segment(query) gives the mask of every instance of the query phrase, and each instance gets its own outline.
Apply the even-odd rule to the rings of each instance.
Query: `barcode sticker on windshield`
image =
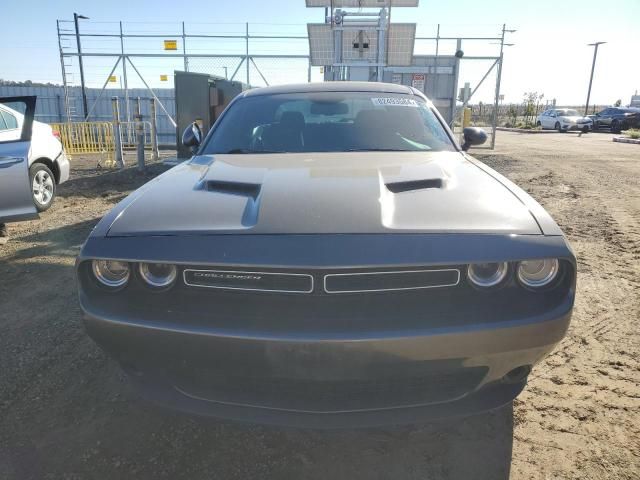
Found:
[[[396,106],[401,106],[418,107],[418,103],[414,100],[409,98],[393,97],[380,97],[378,98],[371,98],[374,105],[379,106],[389,106],[387,105]]]

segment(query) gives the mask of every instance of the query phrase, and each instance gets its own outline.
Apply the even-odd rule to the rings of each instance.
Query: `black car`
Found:
[[[594,130],[605,128],[609,128],[615,133],[632,128],[640,128],[640,108],[626,107],[609,107],[600,112],[591,116],[594,122],[593,126]]]

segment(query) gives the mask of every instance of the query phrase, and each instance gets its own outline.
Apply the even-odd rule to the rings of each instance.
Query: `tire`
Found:
[[[564,132],[563,131],[561,127],[561,126],[560,122],[556,122],[555,125],[555,129],[560,133]]]
[[[611,124],[611,132],[616,134],[621,132],[621,126],[618,120],[613,120],[613,121]]]
[[[35,163],[29,168],[30,178],[30,183],[32,190],[32,195],[34,203],[38,212],[43,212],[50,208],[55,197],[56,191],[56,184],[54,175],[48,167],[41,163]]]

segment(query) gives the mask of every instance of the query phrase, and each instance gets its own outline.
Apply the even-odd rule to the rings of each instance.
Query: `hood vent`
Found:
[[[437,188],[438,189],[444,188],[445,182],[442,178],[434,178],[432,179],[426,179],[386,183],[385,185],[388,190],[393,193],[400,193],[418,190]]]
[[[258,184],[228,181],[214,180],[210,180],[206,182],[206,190],[209,191],[219,193],[250,197],[255,201],[260,193],[262,185]]]

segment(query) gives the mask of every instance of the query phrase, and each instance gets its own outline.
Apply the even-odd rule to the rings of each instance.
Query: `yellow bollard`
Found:
[[[471,122],[471,112],[472,112],[471,108],[467,107],[465,107],[463,113],[463,128],[470,126]]]

